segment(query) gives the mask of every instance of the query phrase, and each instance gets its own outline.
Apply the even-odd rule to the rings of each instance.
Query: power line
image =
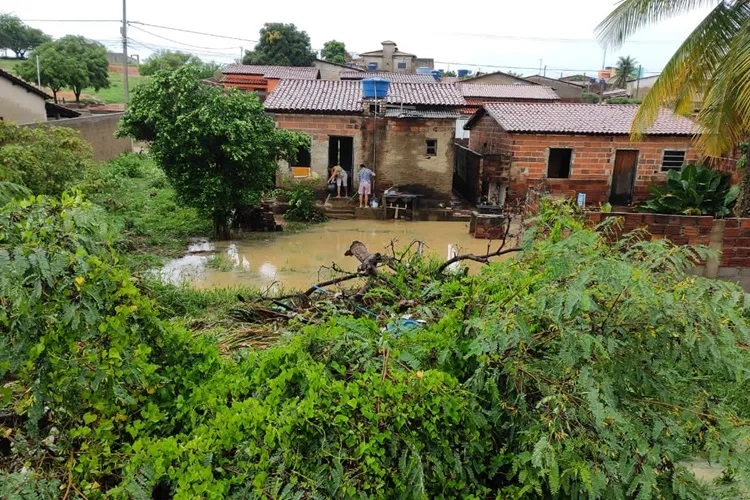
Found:
[[[188,47],[200,49],[217,50],[229,50],[237,48],[241,48],[238,46],[224,47],[220,48],[200,46],[194,45],[164,37],[153,33],[146,30],[137,26],[131,26],[134,28],[147,34],[170,42],[179,44]]]
[[[195,55],[222,57],[236,59],[237,55],[236,53],[214,52],[191,50],[179,47],[151,43],[138,40],[128,36],[128,41],[134,44],[134,47],[154,52],[165,49],[179,50]]]
[[[435,63],[456,66],[466,66],[482,68],[510,69],[531,70],[539,71],[539,66],[530,67],[526,67],[502,65],[485,64],[465,63],[455,62],[435,61]],[[595,69],[590,69],[558,68],[546,66],[546,71],[582,72],[592,72],[594,73],[599,71],[603,68]],[[659,72],[652,72],[644,71],[643,74],[659,74]]]
[[[527,36],[505,35],[482,34],[460,33],[448,33],[449,36],[459,36],[477,38],[493,39],[512,40],[555,42],[586,43],[599,43],[597,39],[574,38],[550,37],[537,37]],[[641,44],[668,44],[681,43],[681,41],[671,40],[629,40],[624,43]]]
[[[257,43],[257,40],[246,39],[242,38],[216,34],[196,31],[184,29],[146,23],[136,21],[132,21],[128,24],[133,24],[177,31],[206,36],[218,38],[228,39],[242,41],[246,42]]]
[[[24,19],[23,22],[119,22],[122,20],[114,19],[55,19]]]

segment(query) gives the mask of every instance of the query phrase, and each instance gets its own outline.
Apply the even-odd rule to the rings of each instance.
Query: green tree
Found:
[[[260,31],[260,40],[253,51],[247,51],[243,59],[243,64],[257,64],[287,66],[300,66],[304,67],[311,66],[317,55],[312,49],[309,36],[305,31],[300,31],[294,24],[274,23],[267,23]]]
[[[47,87],[52,91],[55,102],[58,102],[57,94],[61,89],[67,85],[68,75],[72,67],[78,67],[78,62],[72,59],[66,54],[60,51],[58,46],[52,41],[43,44],[35,49],[31,54],[31,58],[16,66],[15,71],[22,78],[28,81],[37,81],[37,69],[36,58],[39,57],[39,75],[43,86]]]
[[[632,135],[635,140],[656,120],[660,107],[669,106],[681,114],[688,115],[694,112],[695,100],[703,102],[697,117],[698,130],[697,145],[704,154],[718,158],[734,149],[750,132],[750,57],[750,2],[742,0],[704,2],[697,0],[675,2],[664,0],[624,0],[598,26],[599,37],[606,45],[619,46],[631,35],[646,26],[711,4],[713,8],[673,55],[644,99],[633,123]]]
[[[152,75],[160,70],[173,71],[185,65],[190,64],[201,63],[200,59],[193,55],[179,51],[161,50],[151,55],[139,68],[140,74],[146,76]]]
[[[108,62],[106,48],[100,43],[78,36],[69,35],[58,40],[45,43],[33,51],[30,59],[20,64],[17,69],[19,76],[30,81],[35,81],[37,75],[36,56],[39,56],[41,83],[51,89],[57,103],[57,92],[64,87],[70,88],[75,94],[76,102],[80,102],[80,96],[84,88],[92,88],[98,90],[109,86]]]
[[[632,79],[637,77],[638,73],[638,64],[636,60],[629,56],[620,56],[615,67],[615,88],[626,88],[627,82]]]
[[[151,151],[157,163],[163,168],[181,201],[213,219],[215,237],[229,238],[230,220],[232,213],[243,206],[255,204],[261,192],[273,186],[278,159],[294,159],[299,147],[309,147],[309,139],[302,135],[276,128],[274,120],[265,111],[256,94],[224,89],[203,85],[197,77],[198,69],[184,66],[173,72],[159,72],[147,83],[137,88],[121,125],[120,133],[151,143]]]
[[[50,41],[51,37],[38,29],[26,26],[18,17],[8,14],[0,14],[0,48],[13,50],[17,58],[24,58],[27,51],[31,50],[45,42]]]
[[[455,77],[457,76],[456,72],[452,71],[453,70],[449,70],[443,72],[442,76],[449,77]]]
[[[52,126],[35,128],[22,127],[6,122],[0,121],[0,182],[9,182],[19,184],[26,187],[34,194],[60,195],[64,190],[70,188],[85,175],[93,162],[91,145],[80,137],[78,131],[65,127],[56,127]]]
[[[326,61],[342,65],[351,60],[351,56],[346,49],[345,43],[335,40],[330,40],[324,44],[321,54],[321,58]]]

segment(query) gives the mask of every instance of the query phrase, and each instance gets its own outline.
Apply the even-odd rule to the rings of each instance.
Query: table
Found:
[[[413,218],[413,212],[419,208],[419,199],[424,195],[405,193],[392,192],[388,193],[384,193],[382,202],[384,213],[384,218],[389,219],[389,210],[392,211],[394,219],[398,219],[401,212],[405,213],[411,218]],[[403,208],[401,205],[403,202]]]

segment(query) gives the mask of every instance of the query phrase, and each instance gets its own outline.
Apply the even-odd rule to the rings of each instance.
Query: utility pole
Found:
[[[40,62],[39,56],[37,54],[36,59],[37,79],[38,88],[41,89]]]
[[[537,74],[541,74],[542,72],[542,66],[543,60],[541,59],[539,59],[539,73]]]
[[[122,25],[121,32],[122,36],[123,52],[124,61],[123,62],[123,71],[124,69],[123,78],[124,102],[126,106],[129,99],[129,89],[128,72],[129,68],[128,61],[127,29],[126,0],[123,0],[122,7],[123,5]]]
[[[244,47],[241,46],[240,49],[240,57],[238,60],[238,64],[242,64],[242,63],[244,56]]]
[[[636,85],[636,90],[635,94],[632,98],[639,99],[639,91],[640,81],[642,73],[642,67],[643,66],[639,65],[638,76],[637,74]]]
[[[543,75],[541,76],[546,77],[546,75],[547,65],[544,65]]]

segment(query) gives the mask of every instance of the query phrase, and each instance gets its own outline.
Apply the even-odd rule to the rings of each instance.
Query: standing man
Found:
[[[359,183],[358,188],[360,208],[369,207],[369,197],[371,193],[371,186],[372,178],[376,175],[373,171],[367,168],[365,164],[361,164],[358,176]]]
[[[346,198],[348,198],[348,191],[347,172],[339,165],[334,165],[331,170],[331,175],[328,181],[329,184],[336,181],[337,189],[337,197],[341,198],[341,188],[343,184]]]

